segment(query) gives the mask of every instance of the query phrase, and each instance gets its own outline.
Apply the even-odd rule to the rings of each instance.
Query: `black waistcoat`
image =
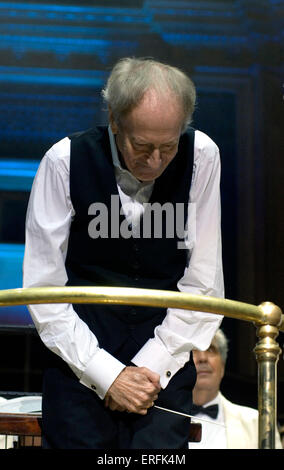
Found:
[[[166,233],[166,211],[162,211],[162,229],[157,238],[153,236],[143,239],[143,220],[139,238],[123,238],[117,228],[127,224],[125,217],[121,210],[121,203],[119,199],[112,160],[108,131],[106,127],[98,127],[84,132],[71,135],[70,184],[71,200],[76,213],[71,226],[66,262],[68,280],[67,285],[82,285],[132,287],[154,289],[177,290],[177,283],[184,273],[187,261],[186,249],[177,249],[179,240],[175,230],[173,236]],[[153,334],[155,326],[162,321],[166,313],[166,309],[146,307],[120,306],[101,304],[75,304],[74,308],[78,314],[88,325],[98,338],[100,346],[121,360],[127,360],[118,353],[130,336],[134,339],[138,350]],[[162,204],[171,203],[175,209],[176,202],[185,204],[184,223],[186,218],[188,200],[192,175],[194,147],[194,130],[190,129],[181,137],[177,154],[160,177],[156,180],[150,202]],[[93,238],[94,234],[90,229],[92,221],[99,215],[108,217],[104,221],[103,237]],[[89,215],[89,207],[95,203],[97,208],[105,208],[95,214]],[[97,226],[98,231],[103,226]],[[111,213],[113,206],[115,210]]]

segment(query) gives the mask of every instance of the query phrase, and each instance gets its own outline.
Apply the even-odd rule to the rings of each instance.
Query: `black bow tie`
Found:
[[[206,407],[195,405],[193,403],[191,411],[192,416],[193,415],[195,415],[202,412],[202,413],[206,414],[214,419],[216,419],[218,414],[218,406],[217,404]]]

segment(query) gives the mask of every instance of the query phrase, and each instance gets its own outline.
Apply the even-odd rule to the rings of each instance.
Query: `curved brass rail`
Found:
[[[280,308],[270,302],[265,302],[258,306],[242,302],[206,296],[193,295],[179,292],[149,289],[110,287],[106,286],[102,287],[81,286],[79,287],[65,286],[63,287],[45,287],[23,288],[4,290],[0,291],[0,306],[6,306],[51,303],[106,303],[126,305],[131,305],[178,308],[218,314],[259,324],[268,324],[278,326],[279,330],[284,331],[284,316]]]
[[[236,301],[205,296],[201,296],[178,292],[147,289],[112,287],[97,287],[83,286],[77,287],[41,287],[12,289],[0,291],[0,306],[26,305],[54,303],[104,303],[126,305],[151,306],[155,307],[176,308],[199,311],[218,314],[237,319],[252,322],[257,326],[257,334],[260,339],[254,350],[258,364],[258,398],[259,420],[259,448],[275,448],[276,414],[276,395],[277,371],[276,366],[281,350],[275,339],[280,331],[284,331],[284,316],[280,308],[271,302],[264,302],[258,306]]]

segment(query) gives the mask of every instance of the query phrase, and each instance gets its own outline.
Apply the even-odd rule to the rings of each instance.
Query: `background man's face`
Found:
[[[140,104],[122,118],[118,125],[112,118],[110,120],[113,133],[116,135],[116,143],[127,168],[139,181],[152,181],[160,176],[177,153],[179,140],[181,132],[183,120],[182,108],[174,96],[162,97],[158,96],[155,91],[149,91],[145,95]]]
[[[203,390],[211,391],[216,396],[219,390],[220,383],[224,375],[224,364],[222,360],[221,356],[217,347],[215,339],[213,339],[211,345],[207,351],[203,351],[193,350],[193,357],[196,368],[197,374],[197,378],[196,382],[195,387],[196,392]]]

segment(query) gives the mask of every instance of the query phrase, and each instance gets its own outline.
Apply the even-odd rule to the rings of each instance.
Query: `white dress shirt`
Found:
[[[224,418],[224,414],[223,409],[220,398],[220,393],[213,400],[203,405],[205,407],[217,404],[218,406],[218,414],[216,419],[213,418],[204,413],[201,412],[195,415],[193,421],[196,422],[200,422],[202,425],[202,434],[200,442],[189,442],[188,447],[190,449],[227,449],[227,443],[226,428]]]
[[[67,281],[65,262],[68,244],[69,231],[74,212],[70,195],[69,178],[70,154],[70,139],[66,137],[57,143],[46,153],[41,162],[32,187],[27,213],[26,226],[26,242],[23,269],[23,287],[54,286],[64,286]],[[206,134],[196,130],[195,135],[193,176],[189,197],[188,265],[177,286],[180,291],[196,295],[220,297],[224,296],[221,248],[220,215],[220,159],[218,147]],[[103,398],[108,389],[125,365],[101,348],[95,335],[73,309],[72,304],[29,305],[29,310],[40,337],[47,347],[67,362],[82,384],[95,390],[99,397]],[[193,348],[204,350],[208,348],[222,320],[221,315],[169,308],[162,324],[156,327],[153,337],[149,339],[132,360],[138,366],[145,366],[159,374],[162,388],[166,387],[172,376],[189,360],[190,352]],[[149,200],[154,183],[141,183],[126,170],[121,168],[113,135],[109,127],[111,148],[118,190],[124,212],[134,225],[144,210],[143,204]]]

